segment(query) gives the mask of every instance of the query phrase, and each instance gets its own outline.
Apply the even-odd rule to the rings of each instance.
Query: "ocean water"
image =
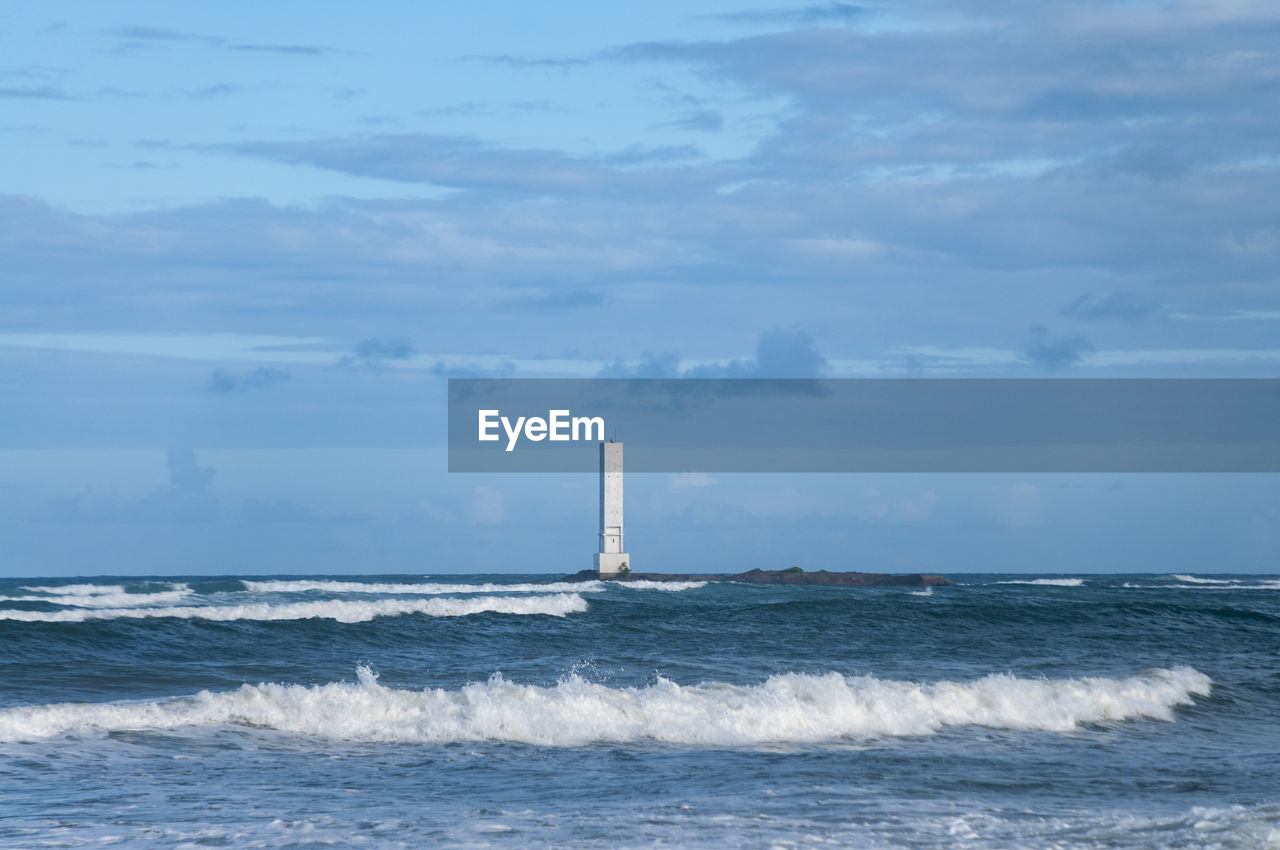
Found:
[[[429,576],[238,578],[169,577],[0,581],[0,847],[548,847],[961,847],[1280,848],[1280,578],[1270,576],[955,576],[958,586],[923,589],[677,584],[547,583],[551,576]]]

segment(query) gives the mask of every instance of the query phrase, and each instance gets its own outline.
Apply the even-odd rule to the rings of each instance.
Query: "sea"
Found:
[[[1249,575],[950,575],[955,586],[846,588],[713,583],[563,582],[550,575],[416,575],[0,579],[0,847],[459,847],[1280,848],[1280,577]]]

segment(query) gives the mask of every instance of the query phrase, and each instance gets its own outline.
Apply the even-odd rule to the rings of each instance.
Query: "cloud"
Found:
[[[189,89],[184,92],[193,99],[206,100],[231,95],[242,91],[241,87],[237,85],[229,83],[219,83],[207,87],[196,89]]]
[[[137,98],[146,96],[146,92],[138,90],[132,90],[111,86],[98,87],[94,92],[95,96],[101,98]]]
[[[167,451],[165,464],[169,481],[166,487],[160,488],[135,501],[124,501],[91,493],[55,499],[52,505],[53,517],[63,521],[152,522],[186,522],[208,520],[216,515],[219,504],[211,489],[217,470],[199,465],[195,451],[189,448],[175,448]]]
[[[141,26],[126,26],[105,30],[106,34],[117,38],[131,41],[172,43],[179,42],[191,42],[215,44],[221,43],[221,39],[169,28]]]
[[[1161,188],[1158,203],[1129,187],[1054,177],[859,184],[856,190],[796,174],[716,192],[710,173],[680,165],[656,168],[665,175],[649,187],[629,188],[637,169],[595,165],[602,173],[633,172],[601,179],[602,195],[540,193],[531,188],[539,178],[517,173],[515,190],[479,189],[435,200],[334,200],[293,208],[245,198],[119,215],[80,213],[24,197],[0,197],[0,284],[13,315],[40,316],[46,327],[82,330],[128,326],[157,331],[175,318],[195,330],[235,329],[359,339],[371,326],[389,338],[430,335],[440,349],[459,353],[545,351],[546,329],[515,322],[516,310],[495,310],[466,338],[454,317],[482,304],[501,305],[533,280],[542,282],[536,295],[603,292],[611,309],[634,311],[623,330],[579,323],[558,353],[586,346],[608,358],[675,349],[706,338],[700,357],[732,352],[738,327],[783,324],[850,328],[833,358],[950,335],[947,347],[989,346],[1011,327],[1028,327],[1082,292],[1081,280],[1104,280],[1093,292],[1142,292],[1157,275],[1163,290],[1202,313],[1222,313],[1267,300],[1274,289],[1274,254],[1224,252],[1223,237],[1254,232],[1274,219],[1273,197],[1280,195],[1280,171],[1185,177]],[[851,235],[881,246],[878,251],[841,254],[797,250],[797,240]],[[590,314],[589,296],[525,304]],[[1225,343],[1208,338],[1169,340],[1180,347],[1215,348]],[[177,314],[152,309],[160,298],[176,305]],[[669,195],[654,188],[668,179],[682,185]],[[1239,342],[1254,348],[1273,347],[1252,337]],[[974,312],[972,292],[980,292],[984,308]],[[659,298],[680,308],[657,311]]]
[[[749,359],[735,360],[723,365],[696,367],[685,372],[684,376],[692,378],[815,378],[824,375],[828,365],[825,357],[818,352],[812,336],[804,331],[775,329],[763,332],[758,339],[755,356]]]
[[[347,52],[331,48],[313,45],[283,44],[243,44],[227,44],[229,50],[244,52],[272,53],[288,55],[323,56]]]
[[[672,121],[662,123],[656,126],[706,132],[718,132],[723,129],[725,122],[723,114],[719,111],[714,109],[700,109],[686,112],[680,117]]]
[[[633,147],[622,151],[590,157],[574,156],[553,150],[530,148],[502,148],[470,137],[409,133],[403,134],[342,137],[294,142],[260,141],[208,146],[204,150],[290,163],[310,165],[357,176],[509,194],[545,194],[568,197],[590,196],[675,197],[712,186],[722,178],[725,169],[700,166],[660,166],[673,160],[687,160],[698,155],[696,149],[686,146],[651,148]]]
[[[205,497],[216,474],[215,469],[199,467],[194,449],[169,449],[166,454],[166,466],[170,480],[169,492],[184,497]]]
[[[1086,161],[1086,165],[1099,171],[1102,178],[1119,175],[1140,177],[1152,180],[1170,180],[1183,176],[1194,165],[1189,152],[1182,152],[1158,143],[1141,143],[1126,146],[1118,151],[1098,154]]]
[[[605,302],[604,292],[596,290],[583,290],[579,289],[559,292],[552,291],[544,294],[518,297],[508,301],[507,306],[511,309],[537,313],[558,312],[603,306]]]
[[[467,115],[486,113],[490,109],[487,104],[476,101],[464,101],[466,102],[453,103],[431,108],[417,110],[416,114],[425,117]]]
[[[444,378],[484,378],[507,377],[514,375],[517,370],[516,365],[509,360],[504,360],[497,365],[485,368],[457,363],[450,363],[443,360],[437,360],[430,368],[431,374]]]
[[[1226,8],[1208,25],[1203,5],[1183,4],[1159,14],[1111,6],[1082,9],[1056,4],[947,9],[948,25],[937,26],[937,8],[927,4],[899,12],[912,26],[880,30],[810,29],[715,41],[653,41],[622,46],[608,54],[613,61],[684,64],[758,98],[779,97],[788,101],[775,135],[764,139],[752,161],[837,180],[931,175],[934,179],[991,178],[1009,170],[1029,176],[1061,169],[1091,182],[1123,176],[1164,180],[1269,154],[1265,139],[1280,129],[1280,119],[1260,116],[1266,93],[1275,87],[1268,44],[1280,34],[1280,20],[1260,5]],[[811,17],[825,7],[809,7],[779,14]],[[856,15],[858,7],[830,6],[827,12]],[[767,20],[770,13],[744,13],[748,19]]]
[[[499,54],[497,55],[469,55],[460,57],[458,61],[469,62],[476,62],[506,66],[518,70],[532,70],[536,69],[565,71],[585,66],[591,64],[595,59],[579,57],[555,58],[546,58],[528,57],[511,54]]]
[[[1051,337],[1045,327],[1037,326],[1031,329],[1031,341],[1024,351],[1025,358],[1030,362],[1040,366],[1048,371],[1057,371],[1073,365],[1081,361],[1085,355],[1094,351],[1093,346],[1082,336]]]
[[[128,26],[104,30],[105,34],[117,40],[114,50],[123,54],[146,49],[185,44],[199,45],[209,48],[240,52],[270,53],[300,56],[323,56],[349,52],[343,50],[317,45],[292,44],[254,43],[237,42],[223,37],[199,34],[175,29],[144,26]]]
[[[742,11],[703,16],[710,19],[724,21],[729,23],[783,25],[813,25],[834,22],[847,25],[868,13],[868,9],[863,6],[841,2],[830,2],[823,4],[815,4],[794,8],[777,8]]]
[[[258,367],[247,372],[235,373],[221,369],[216,369],[211,373],[206,387],[209,391],[217,393],[229,393],[242,392],[274,385],[288,381],[291,375],[287,370],[270,367]]]
[[[1082,294],[1062,308],[1061,314],[1066,317],[1090,321],[1117,319],[1130,323],[1140,321],[1159,309],[1159,304],[1122,291],[1114,291],[1105,295],[1095,296],[1091,293]]]
[[[713,478],[704,472],[689,472],[672,475],[668,481],[668,490],[676,491],[705,488],[714,486],[718,483],[718,479]]]
[[[199,157],[244,157],[402,183],[399,199],[332,198],[296,207],[244,199],[112,215],[79,214],[28,198],[0,198],[0,282],[9,308],[25,322],[80,329],[176,321],[200,328],[282,329],[352,339],[371,333],[431,338],[441,352],[558,355],[586,351],[597,361],[676,349],[705,359],[734,353],[741,327],[820,327],[832,362],[876,361],[900,347],[935,342],[950,349],[985,347],[1056,312],[1082,292],[1094,293],[1066,311],[1072,320],[1136,319],[1142,308],[1107,295],[1160,291],[1159,299],[1210,315],[1270,306],[1280,245],[1274,223],[1280,176],[1272,149],[1280,131],[1272,59],[1280,22],[1264,4],[1175,4],[1157,12],[1140,4],[984,4],[961,0],[943,17],[933,2],[895,7],[896,27],[802,28],[717,39],[652,41],[590,55],[596,63],[647,63],[603,72],[688,81],[702,97],[644,83],[633,91],[667,120],[732,106],[732,120],[706,155],[646,138],[640,148],[605,151],[486,137],[414,133],[306,138],[275,136],[216,146],[170,146],[162,162],[195,166]],[[1231,338],[1197,326],[1190,341],[1150,322],[1142,347],[1270,349],[1264,329],[1244,326]],[[578,320],[566,334],[519,319],[521,307]],[[587,322],[597,292],[626,322]],[[502,306],[538,281],[532,301]],[[176,44],[174,33],[132,33]],[[153,309],[160,302],[178,305],[181,316]],[[787,10],[843,8],[806,2]],[[59,84],[53,76],[11,84]],[[749,357],[734,373],[755,369]]]
[[[938,500],[937,494],[931,490],[895,497],[887,496],[876,488],[866,488],[852,510],[853,514],[864,520],[907,522],[920,521],[929,519]]]
[[[71,101],[80,99],[57,87],[46,85],[41,86],[0,87],[0,99],[52,100],[65,101]]]
[[[413,344],[406,338],[368,338],[357,343],[354,353],[343,357],[339,362],[343,365],[360,364],[368,366],[379,366],[387,361],[406,360],[412,357],[414,353]]]
[[[602,369],[596,376],[602,378],[673,378],[678,376],[680,358],[674,351],[655,354],[646,352],[638,362],[629,362],[617,357]]]

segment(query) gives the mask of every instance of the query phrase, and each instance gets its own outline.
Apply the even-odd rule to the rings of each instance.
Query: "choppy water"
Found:
[[[547,584],[541,576],[0,580],[0,846],[455,846],[1280,847],[1280,579],[1270,576],[959,576],[959,586],[927,589],[794,587],[717,584]]]

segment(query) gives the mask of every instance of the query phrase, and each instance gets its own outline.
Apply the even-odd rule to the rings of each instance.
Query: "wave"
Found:
[[[663,581],[641,580],[640,579],[615,582],[617,586],[638,590],[653,590],[674,592],[696,589],[706,586],[707,581],[673,581],[669,582]]]
[[[511,683],[500,675],[457,689],[399,690],[378,685],[376,674],[361,666],[357,682],[311,686],[276,684],[243,685],[238,690],[147,702],[45,705],[0,710],[0,741],[29,741],[70,734],[219,726],[246,726],[333,740],[432,743],[498,741],[564,747],[602,743],[654,742],[687,746],[739,746],[816,743],[930,735],[946,727],[979,726],[998,729],[1069,732],[1082,725],[1144,718],[1173,721],[1173,708],[1210,693],[1211,679],[1192,668],[1157,669],[1130,678],[1030,679],[998,674],[969,682],[947,681],[923,684],[864,676],[782,674],[754,686],[714,682],[685,686],[663,679],[645,687],[610,687],[571,676],[550,687]]]
[[[933,586],[928,586],[923,590],[917,591],[913,591],[909,592],[909,595],[916,596],[933,596]]]
[[[1255,584],[1235,584],[1228,586],[1208,586],[1200,584],[1184,584],[1166,585],[1160,586],[1161,588],[1210,590],[1227,590],[1231,591],[1242,590],[1273,590],[1280,589],[1280,581]]]
[[[96,591],[92,593],[80,594],[65,593],[53,595],[0,596],[0,602],[43,602],[63,606],[72,606],[94,608],[118,608],[130,606],[169,605],[179,602],[192,595],[193,591],[185,585],[179,585],[175,590],[150,593],[128,593],[121,588],[118,592]]]
[[[498,593],[599,592],[611,585],[639,590],[681,591],[705,587],[705,581],[663,582],[644,580],[609,582],[594,580],[579,582],[519,583],[510,584],[496,583],[470,584],[438,583],[411,584],[407,583],[372,583],[325,580],[277,580],[263,581],[241,580],[241,584],[249,591],[279,593],[312,592],[411,595],[475,594]]]
[[[1173,574],[1173,578],[1185,584],[1171,586],[1176,587],[1186,587],[1190,585],[1197,585],[1206,586],[1206,589],[1227,589],[1231,590],[1252,589],[1280,589],[1280,580],[1257,578],[1253,584],[1245,584],[1250,579],[1211,579],[1182,574]]]
[[[1186,584],[1142,584],[1127,582],[1120,587],[1131,589],[1161,590],[1182,589],[1209,591],[1275,590],[1280,590],[1280,579],[1271,581],[1262,581],[1256,584],[1230,583],[1222,583],[1218,584],[1205,582]]]
[[[493,596],[463,599],[453,598],[397,599],[366,601],[329,600],[275,605],[266,603],[239,605],[89,609],[51,611],[0,610],[0,620],[14,620],[30,622],[80,622],[92,620],[159,618],[201,619],[210,621],[330,619],[348,623],[367,621],[379,617],[419,614],[437,617],[455,617],[487,612],[526,615],[542,614],[561,617],[587,610],[587,602],[579,594],[553,594],[541,596],[511,597]]]
[[[125,587],[120,585],[73,584],[75,585],[47,586],[23,586],[19,589],[31,592],[53,595],[93,595],[125,592]]]
[[[1050,586],[1073,587],[1084,585],[1084,580],[1079,578],[1040,578],[1042,579],[1024,580],[1007,580],[995,582],[999,584],[1027,585]]]
[[[369,583],[349,581],[321,580],[284,580],[254,581],[241,579],[241,583],[248,591],[279,593],[312,592],[408,595],[478,594],[507,592],[512,593],[588,592],[603,590],[603,582],[596,581],[578,582],[522,583],[507,584],[495,583],[473,584],[427,583],[420,584],[402,583]]]

